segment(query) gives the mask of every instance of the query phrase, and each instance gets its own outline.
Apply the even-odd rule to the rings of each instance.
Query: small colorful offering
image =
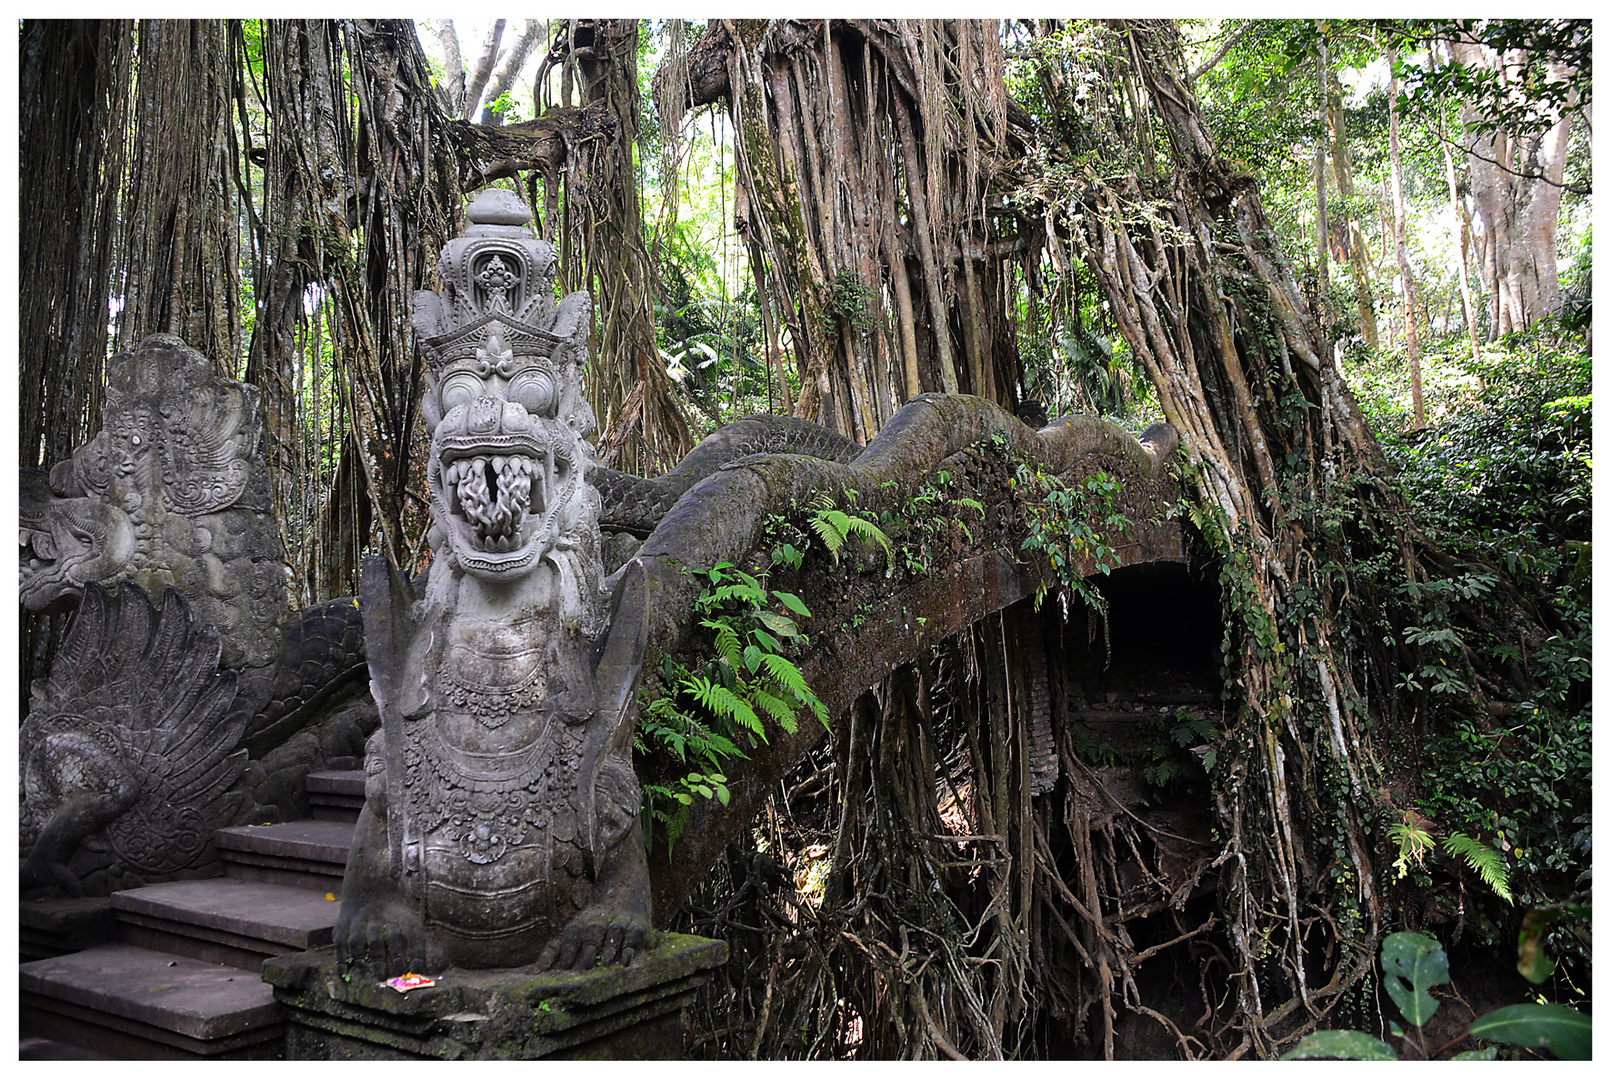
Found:
[[[414,973],[406,973],[403,975],[387,980],[383,984],[401,993],[405,993],[411,990],[428,987],[435,985],[435,980],[427,976]]]

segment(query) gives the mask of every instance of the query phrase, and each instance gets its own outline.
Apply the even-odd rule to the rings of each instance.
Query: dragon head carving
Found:
[[[491,188],[468,207],[469,229],[444,247],[439,266],[444,291],[415,293],[413,322],[430,369],[422,410],[433,438],[428,468],[433,522],[431,546],[450,568],[486,582],[512,582],[526,577],[547,560],[560,572],[568,616],[589,624],[599,621],[581,609],[597,607],[597,583],[576,580],[592,562],[586,548],[597,546],[598,492],[586,481],[596,421],[580,387],[592,301],[584,291],[553,300],[555,256],[552,246],[532,235],[528,208],[509,192]]]
[[[223,630],[225,664],[271,664],[278,649],[278,621],[286,610],[283,549],[269,510],[267,476],[260,463],[264,428],[258,389],[216,376],[209,361],[175,336],[159,334],[108,360],[102,431],[45,475],[41,470],[21,470],[19,598],[30,611],[58,610],[74,606],[90,582],[108,587],[130,580],[156,596],[172,584],[196,607],[198,616]]]

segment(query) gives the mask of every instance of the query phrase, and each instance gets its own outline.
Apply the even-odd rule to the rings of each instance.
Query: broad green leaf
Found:
[[[1591,1018],[1569,1007],[1553,1004],[1519,1004],[1498,1009],[1479,1018],[1470,1025],[1469,1032],[1476,1037],[1525,1047],[1546,1049],[1562,1060],[1590,1060],[1592,1052],[1592,1035]]]
[[[1280,1060],[1338,1059],[1368,1061],[1397,1061],[1397,1055],[1386,1043],[1365,1033],[1351,1030],[1320,1031],[1304,1038],[1295,1049],[1282,1056]]]
[[[1497,1055],[1497,1047],[1490,1046],[1483,1049],[1463,1052],[1455,1055],[1451,1060],[1456,1061],[1493,1061]]]
[[[1407,1022],[1418,1027],[1424,1025],[1440,1006],[1428,992],[1428,988],[1449,981],[1448,958],[1437,941],[1427,935],[1410,932],[1398,932],[1388,936],[1383,943],[1381,955],[1385,987]]]
[[[767,611],[756,611],[754,617],[770,631],[782,638],[790,638],[797,637],[799,633],[797,625],[788,617]]]
[[[794,594],[778,590],[774,590],[771,595],[778,600],[787,608],[801,618],[810,618],[810,612],[806,605]]]
[[[1517,971],[1532,983],[1539,984],[1548,979],[1554,971],[1553,961],[1543,947],[1545,934],[1549,926],[1559,917],[1558,913],[1547,911],[1533,910],[1528,912],[1524,918],[1518,941]]]

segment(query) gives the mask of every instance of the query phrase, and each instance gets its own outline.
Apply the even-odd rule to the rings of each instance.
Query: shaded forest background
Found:
[[[1037,868],[1027,889],[1000,866],[965,881],[900,872],[848,779],[857,740],[898,729],[944,679],[930,671],[898,673],[798,784],[828,785],[818,830],[766,828],[718,874],[704,910],[753,929],[722,988],[732,1020],[695,1048],[717,1056],[1033,1056],[1072,1041],[1112,1055],[1117,1014],[1150,1014],[1182,1056],[1271,1055],[1314,1026],[1367,1025],[1376,949],[1390,928],[1436,925],[1473,948],[1513,950],[1526,911],[1548,912],[1553,1000],[1587,1005],[1589,855],[1592,76],[1587,22],[684,20],[497,20],[479,28],[390,20],[25,22],[21,30],[21,464],[49,467],[97,431],[104,358],[155,331],[175,333],[266,396],[272,485],[295,597],[304,604],[355,592],[361,557],[379,553],[414,571],[427,564],[422,363],[407,324],[412,291],[433,285],[436,253],[462,226],[465,199],[490,182],[518,190],[559,252],[561,286],[594,295],[592,399],[601,462],[647,475],[666,470],[714,427],[754,412],[793,413],[867,442],[918,392],[978,393],[1035,424],[1068,412],[1100,413],[1136,431],[1161,414],[1182,433],[1183,514],[1223,600],[1226,684],[1214,766],[1158,783],[1157,798],[1195,798],[1216,822],[1218,898],[1205,923],[1146,930],[1095,877],[1066,886],[1051,849],[1112,870],[1147,830],[1092,838],[1028,799],[1026,761],[974,759],[979,800],[1023,800],[1023,827],[1001,825],[1009,865]],[[1205,1016],[1188,1025],[1154,1011],[1135,974],[1159,953],[1201,982]],[[945,964],[912,966],[900,925],[934,918],[924,891],[942,893],[954,943]],[[24,616],[23,685],[46,669],[62,618]],[[1059,985],[1038,942],[1066,932],[1082,976]],[[1476,843],[1500,878],[1432,842],[1455,833]],[[932,776],[910,780],[924,814],[936,814]]]

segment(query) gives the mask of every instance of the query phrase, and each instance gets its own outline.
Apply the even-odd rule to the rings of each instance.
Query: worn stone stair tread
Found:
[[[329,943],[340,904],[325,899],[326,893],[284,885],[224,877],[164,883],[116,893],[111,898],[113,910],[172,924],[198,926],[270,944],[286,946],[285,951],[317,948]]]
[[[361,768],[352,770],[333,770],[308,773],[306,779],[307,791],[311,794],[327,794],[363,798],[365,785],[365,772]]]
[[[270,986],[256,975],[236,969],[125,944],[113,944],[20,965],[20,991],[131,1020],[202,1041],[221,1039],[279,1023],[281,1014]]]
[[[220,850],[345,865],[350,848],[354,827],[352,822],[313,819],[278,824],[238,826],[219,830],[214,833],[214,842]]]

